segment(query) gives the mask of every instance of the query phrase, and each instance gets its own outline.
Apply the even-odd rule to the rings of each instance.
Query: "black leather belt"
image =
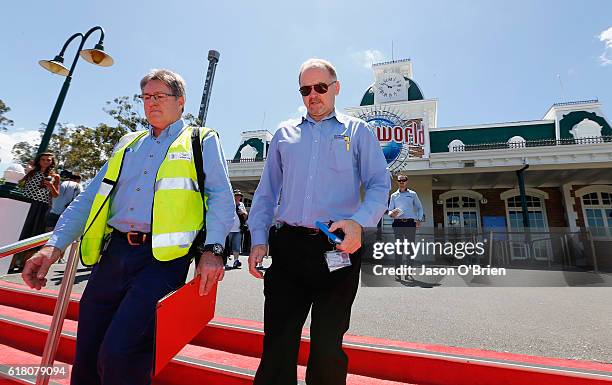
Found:
[[[137,231],[125,233],[113,228],[112,236],[117,236],[126,239],[129,244],[133,246],[137,246],[142,245],[151,238],[151,233],[135,232]]]
[[[321,230],[317,228],[311,228],[300,226],[294,226],[286,224],[283,224],[281,228],[282,229],[286,230],[303,235],[315,235],[322,234]]]

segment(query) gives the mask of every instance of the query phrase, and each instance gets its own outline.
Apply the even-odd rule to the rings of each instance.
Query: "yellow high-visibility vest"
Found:
[[[203,226],[204,218],[202,197],[198,187],[197,174],[192,152],[191,139],[192,127],[186,127],[170,146],[166,155],[157,172],[154,188],[151,231],[152,243],[152,251],[155,258],[161,261],[169,261],[183,256],[187,254],[195,238]],[[147,133],[147,130],[126,134],[120,141],[108,162],[107,171],[92,204],[81,241],[81,260],[84,265],[91,266],[99,261],[104,237],[113,230],[107,224],[110,207],[110,200],[121,171],[126,149],[135,143]],[[203,126],[200,130],[200,139],[215,131]],[[204,199],[206,205],[207,199],[206,195]]]

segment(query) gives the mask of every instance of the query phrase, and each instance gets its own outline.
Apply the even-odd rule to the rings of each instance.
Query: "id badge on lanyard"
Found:
[[[332,272],[345,267],[351,266],[351,262],[349,253],[334,249],[335,250],[325,252],[325,258],[329,271]]]
[[[349,253],[340,251],[334,248],[334,250],[325,252],[325,257],[326,263],[330,272],[332,272],[345,267],[351,266],[351,262]],[[340,244],[343,241],[338,236],[330,232],[328,226],[316,220],[315,224],[329,239],[334,245]]]

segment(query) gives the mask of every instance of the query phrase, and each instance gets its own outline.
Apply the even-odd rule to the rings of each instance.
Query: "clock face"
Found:
[[[401,74],[393,73],[387,73],[380,76],[375,86],[375,91],[380,99],[385,100],[390,100],[395,98],[403,94],[406,89],[406,82],[404,78]]]

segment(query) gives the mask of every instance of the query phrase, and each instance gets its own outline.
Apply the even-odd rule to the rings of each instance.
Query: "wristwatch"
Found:
[[[209,252],[211,252],[216,256],[222,257],[223,255],[224,250],[224,246],[218,243],[213,244],[199,245],[197,248],[200,253]]]

